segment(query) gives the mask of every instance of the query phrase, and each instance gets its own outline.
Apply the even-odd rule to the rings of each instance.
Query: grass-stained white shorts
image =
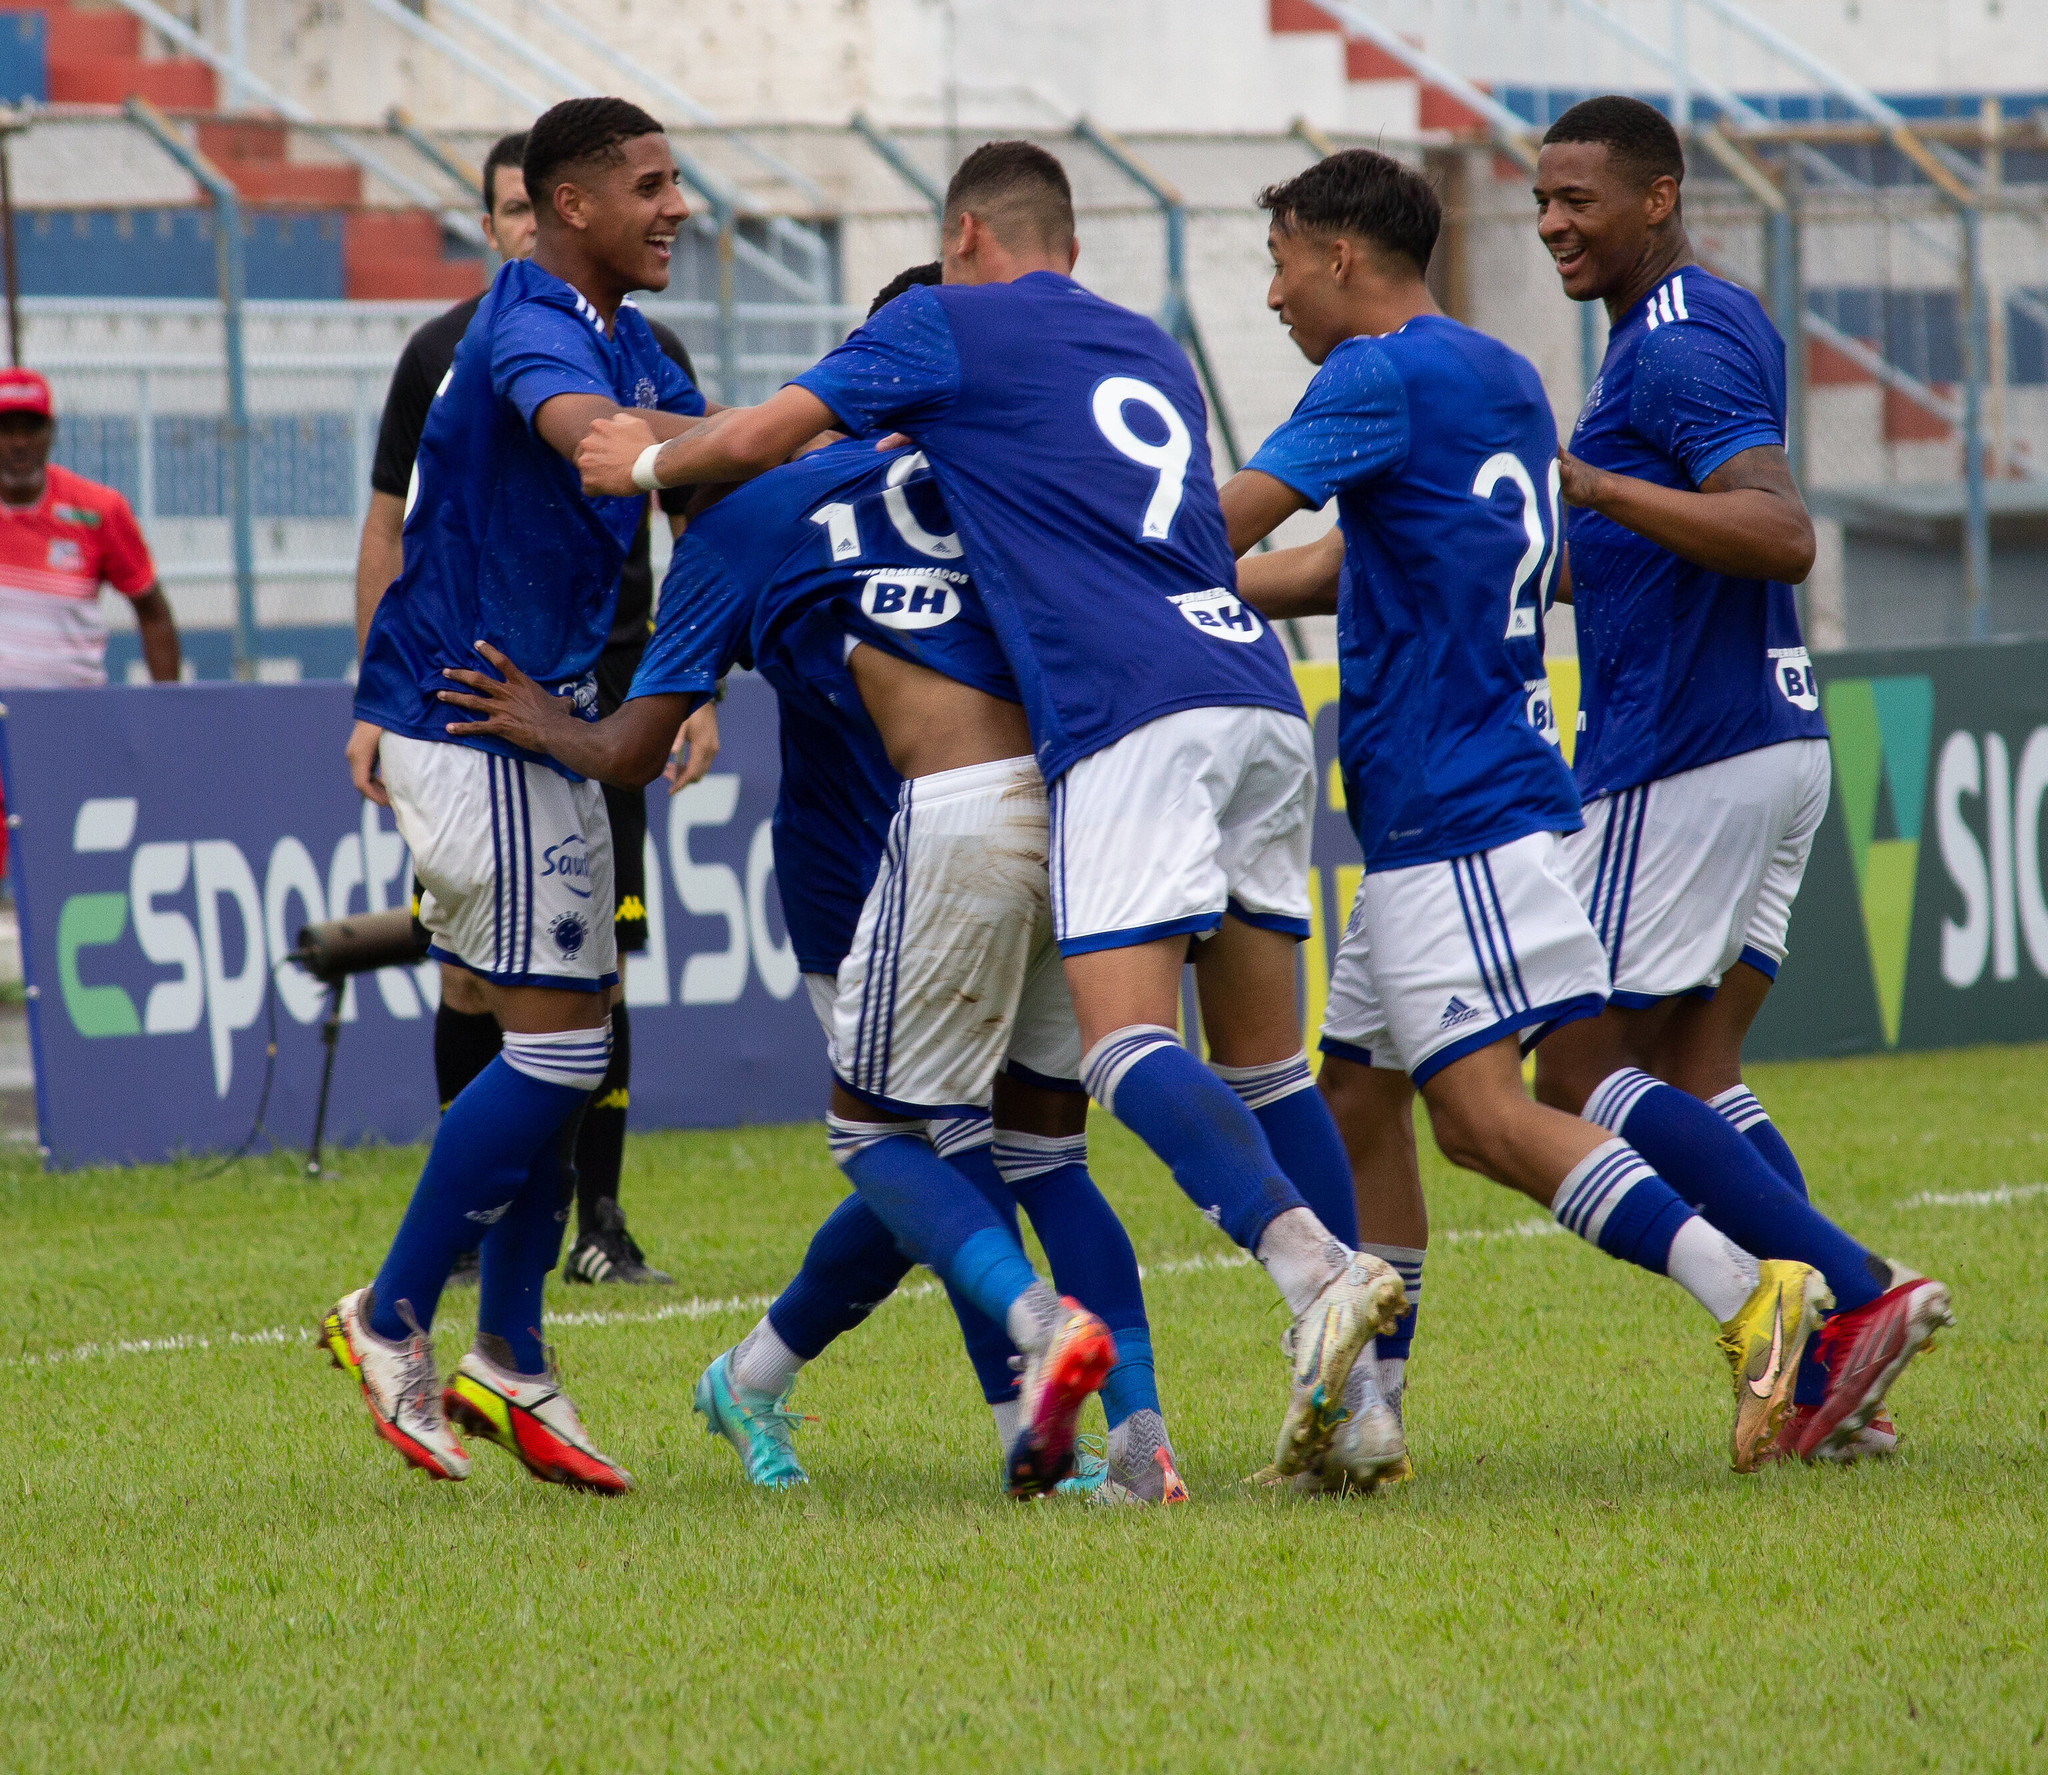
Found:
[[[1003,1067],[1030,1083],[1076,1090],[1081,1048],[1052,926],[1046,866],[1047,798],[1035,760],[1023,756],[905,780],[874,885],[863,905],[852,948],[840,966],[830,1020],[834,1074],[851,1092],[876,1107],[907,1116],[965,1115],[988,1107],[996,1072]]]
[[[1784,956],[1790,911],[1831,793],[1829,742],[1813,738],[1781,742],[1589,801],[1583,829],[1563,840],[1567,873],[1609,956],[1614,1004],[1631,1009],[1718,984],[1721,974],[1741,960],[1773,979]]]
[[[1050,870],[1055,928],[1064,955],[1134,946],[1163,936],[1213,933],[1227,911],[1249,923],[1305,938],[1309,929],[1308,872],[1316,793],[1312,733],[1302,715],[1254,705],[1184,710],[1152,721],[1071,766],[1051,788]]]
[[[609,823],[598,783],[570,780],[550,768],[452,743],[427,741],[386,733],[379,744],[380,772],[420,890],[419,917],[433,935],[429,954],[500,984],[597,992],[618,980],[614,927],[614,872]]]
[[[1557,1025],[1601,1010],[1608,987],[1605,955],[1562,871],[1558,837],[1546,831],[1471,856],[1364,875],[1335,960],[1320,1045],[1324,1052],[1364,1065],[1406,1071],[1418,1085],[1449,1064],[1512,1033],[1534,1040]]]

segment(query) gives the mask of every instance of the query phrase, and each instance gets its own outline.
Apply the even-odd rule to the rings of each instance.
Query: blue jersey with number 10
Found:
[[[1346,545],[1339,611],[1339,748],[1349,814],[1370,871],[1415,866],[1494,848],[1537,831],[1574,831],[1582,824],[1579,797],[1557,747],[1542,659],[1543,618],[1559,556],[1556,428],[1535,367],[1499,342],[1440,316],[1421,316],[1386,337],[1354,337],[1333,349],[1293,413],[1246,465],[1282,481],[1318,507],[1334,496]]]
[[[1208,453],[1206,407],[1185,354],[1152,322],[1050,272],[1034,272],[1007,284],[916,288],[895,299],[795,383],[816,395],[853,432],[906,431],[929,457],[1020,691],[1046,781],[1145,723],[1178,710],[1235,704],[1301,711],[1285,654],[1261,618],[1240,603]]]

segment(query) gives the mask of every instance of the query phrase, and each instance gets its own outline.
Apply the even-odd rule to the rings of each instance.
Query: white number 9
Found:
[[[1092,417],[1107,442],[1122,455],[1156,472],[1159,477],[1145,511],[1139,534],[1148,539],[1167,539],[1182,499],[1185,476],[1192,454],[1192,442],[1187,425],[1169,399],[1153,385],[1133,377],[1115,376],[1098,383],[1092,398]],[[1136,436],[1124,418],[1123,407],[1134,402],[1156,414],[1166,428],[1166,439],[1156,445]]]

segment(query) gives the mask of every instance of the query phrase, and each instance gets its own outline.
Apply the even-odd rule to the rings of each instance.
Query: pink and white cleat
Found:
[[[1779,1444],[1804,1461],[1839,1461],[1877,1417],[1889,1390],[1907,1364],[1941,1328],[1955,1323],[1947,1286],[1894,1268],[1894,1275],[1905,1278],[1878,1298],[1853,1311],[1837,1313],[1822,1326],[1816,1348],[1830,1380],[1822,1403],[1787,1426]]]

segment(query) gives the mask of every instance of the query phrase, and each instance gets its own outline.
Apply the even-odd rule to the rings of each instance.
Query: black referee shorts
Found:
[[[618,952],[622,955],[645,952],[648,930],[646,902],[645,849],[647,823],[645,791],[619,789],[607,784],[602,786],[612,839],[616,892],[615,931]]]

